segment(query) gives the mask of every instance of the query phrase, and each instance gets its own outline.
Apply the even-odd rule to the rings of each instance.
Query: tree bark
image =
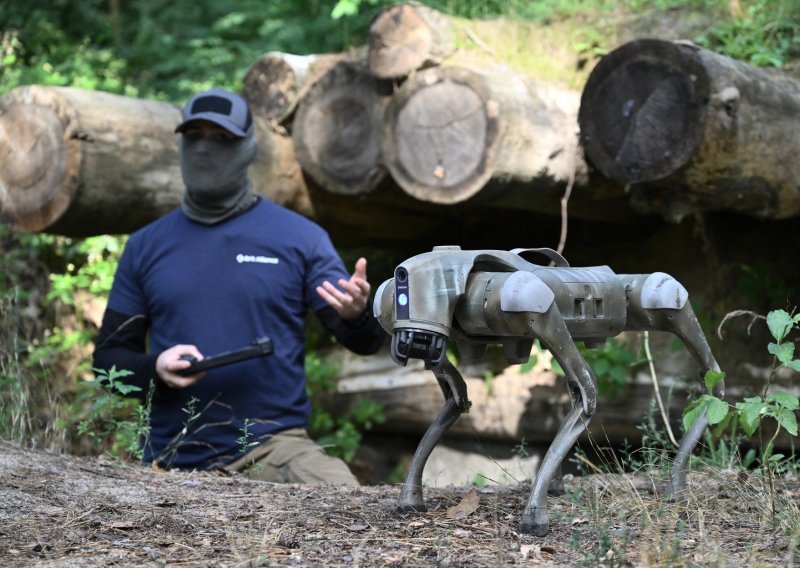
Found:
[[[456,67],[439,67],[421,71],[405,82],[393,97],[387,109],[383,140],[386,164],[393,178],[406,193],[421,201],[450,205],[470,200],[484,205],[558,214],[562,197],[567,187],[574,186],[570,210],[574,215],[616,220],[631,220],[626,203],[621,208],[622,185],[599,182],[595,191],[587,192],[589,177],[587,167],[578,146],[577,114],[580,95],[500,69],[475,71]]]
[[[786,218],[800,214],[800,122],[800,82],[778,72],[757,68],[684,42],[637,40],[624,45],[603,58],[591,74],[583,92],[579,116],[582,144],[589,162],[609,178],[631,186],[632,203],[640,212],[656,212],[672,222],[694,212],[705,210],[729,210],[765,218]]]
[[[297,55],[288,53],[274,52],[265,53],[250,66],[244,78],[243,97],[248,101],[252,113],[278,124],[289,123],[299,102],[314,82],[321,77],[340,61],[355,61],[364,60],[366,48],[360,48],[344,53]]]
[[[391,83],[374,78],[361,63],[354,62],[340,62],[317,80],[300,102],[292,126],[292,135],[298,158],[305,172],[321,187],[335,194],[354,195],[367,193],[375,189],[387,174],[383,166],[380,140],[385,104],[391,92]]]
[[[368,33],[368,49],[367,60],[370,71],[376,76],[382,78],[404,78],[415,70],[440,64],[447,57],[455,51],[455,37],[450,20],[446,15],[415,2],[399,4],[383,8],[371,22]]]
[[[74,237],[127,233],[139,228],[179,205],[183,191],[178,155],[178,143],[174,128],[180,121],[180,110],[176,105],[72,88],[28,86],[14,89],[0,98],[0,219],[21,231],[42,231]],[[255,192],[309,215],[312,209],[301,170],[294,157],[291,140],[274,132],[262,121],[256,120],[259,152],[250,170]]]

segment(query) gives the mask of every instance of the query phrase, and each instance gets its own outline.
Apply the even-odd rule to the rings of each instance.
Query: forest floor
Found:
[[[762,480],[736,473],[691,474],[685,500],[670,502],[655,498],[660,483],[644,475],[590,475],[566,478],[566,495],[549,498],[551,532],[544,538],[521,534],[517,526],[531,486],[528,482],[513,486],[426,488],[427,513],[403,514],[396,512],[399,486],[382,485],[347,488],[271,484],[210,473],[165,472],[102,458],[82,458],[27,449],[0,441],[0,565],[5,566],[475,566],[527,565],[548,566],[785,566],[797,562],[795,536],[800,525],[800,481],[791,475],[775,479],[772,494]]]

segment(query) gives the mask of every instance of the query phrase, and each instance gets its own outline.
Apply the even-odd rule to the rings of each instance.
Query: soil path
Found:
[[[774,526],[768,512],[771,507],[761,484],[733,474],[691,475],[690,497],[681,503],[664,503],[654,498],[654,482],[646,476],[597,475],[567,479],[565,497],[550,497],[551,533],[542,539],[518,533],[518,523],[530,486],[458,487],[426,490],[429,512],[407,515],[395,511],[399,487],[386,485],[352,489],[271,484],[209,473],[164,472],[100,458],[87,459],[23,449],[13,444],[0,441],[0,566],[399,566],[608,565],[775,566],[793,563],[792,544],[785,536],[800,516],[795,501],[800,485],[794,479],[782,479],[775,494],[779,518]]]

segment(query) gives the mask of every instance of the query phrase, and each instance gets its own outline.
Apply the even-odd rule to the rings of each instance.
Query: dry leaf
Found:
[[[540,548],[538,545],[530,544],[520,545],[520,553],[523,560],[527,560],[529,556],[533,552],[532,558],[539,559],[541,555],[540,554]]]
[[[480,500],[479,494],[473,489],[466,494],[458,505],[448,508],[446,516],[451,519],[458,519],[466,517],[477,510]]]
[[[130,522],[120,521],[116,521],[107,524],[106,527],[114,529],[123,530],[130,530],[136,528],[136,526]]]

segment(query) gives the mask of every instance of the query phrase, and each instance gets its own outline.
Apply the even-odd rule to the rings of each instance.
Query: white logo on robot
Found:
[[[237,254],[236,259],[237,263],[251,263],[274,264],[279,264],[279,259],[273,257],[269,257],[257,255],[251,255]]]

